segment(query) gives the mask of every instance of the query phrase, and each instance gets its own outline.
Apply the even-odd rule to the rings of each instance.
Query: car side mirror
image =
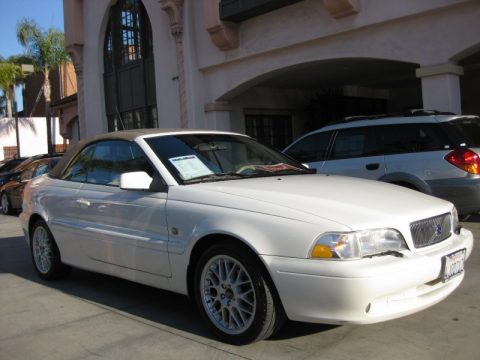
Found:
[[[120,175],[120,188],[124,190],[150,191],[150,187],[152,183],[153,178],[149,176],[146,172],[142,171],[138,171],[136,172],[132,172],[124,173]]]

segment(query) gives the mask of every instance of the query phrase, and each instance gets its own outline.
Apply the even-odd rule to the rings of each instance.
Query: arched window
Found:
[[[152,30],[145,8],[140,0],[119,0],[116,4],[110,8],[110,13],[104,43],[104,76],[106,108],[108,123],[108,131],[114,131],[128,129],[158,127],[156,102],[154,64],[152,42]]]

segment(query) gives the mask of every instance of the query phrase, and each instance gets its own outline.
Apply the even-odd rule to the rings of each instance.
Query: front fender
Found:
[[[168,250],[170,260],[172,277],[170,281],[171,290],[187,294],[187,270],[195,243],[208,236],[215,235],[212,239],[222,235],[234,238],[242,242],[258,255],[272,255],[296,258],[306,258],[314,241],[321,233],[329,231],[349,231],[337,223],[327,220],[314,223],[255,212],[224,207],[180,201],[169,201],[167,205],[167,220],[170,231]]]

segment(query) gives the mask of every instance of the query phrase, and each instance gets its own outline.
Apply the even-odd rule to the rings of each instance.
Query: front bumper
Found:
[[[302,259],[271,256],[261,256],[270,271],[288,318],[292,320],[320,323],[339,324],[351,323],[356,324],[366,324],[384,321],[404,316],[421,310],[440,302],[456,289],[464,277],[464,273],[444,283],[441,279],[442,265],[442,257],[465,247],[467,259],[473,249],[473,234],[468,230],[462,229],[460,235],[454,235],[441,243],[418,252],[407,252],[404,257],[384,256],[358,260],[341,261]]]

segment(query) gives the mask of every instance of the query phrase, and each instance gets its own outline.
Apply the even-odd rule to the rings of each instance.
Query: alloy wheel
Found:
[[[204,266],[201,276],[201,282],[200,286],[202,293],[202,303],[205,310],[212,323],[221,331],[231,335],[239,334],[245,331],[249,328],[253,321],[256,309],[256,301],[254,285],[250,275],[239,261],[227,255],[219,255],[210,259]]]
[[[37,268],[39,272],[43,274],[47,274],[51,270],[53,262],[53,245],[47,231],[44,227],[40,226],[34,230],[32,238],[32,248],[34,261]]]
[[[10,210],[10,206],[8,198],[6,194],[4,192],[1,197],[1,202],[2,212],[5,214],[9,214]]]

